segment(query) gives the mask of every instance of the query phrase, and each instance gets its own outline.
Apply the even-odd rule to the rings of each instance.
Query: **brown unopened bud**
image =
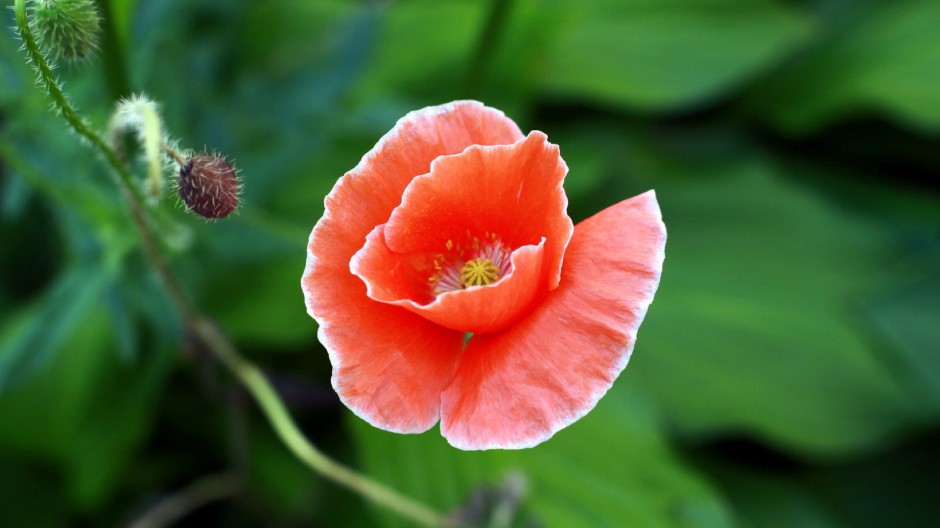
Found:
[[[240,185],[236,171],[231,164],[221,157],[216,155],[199,155],[188,158],[180,167],[178,186],[179,196],[190,210],[204,217],[212,219],[224,218],[237,208]]]

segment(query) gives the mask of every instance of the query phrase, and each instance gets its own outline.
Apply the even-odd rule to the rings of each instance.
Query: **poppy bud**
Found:
[[[237,172],[229,162],[217,155],[198,155],[189,158],[181,165],[177,184],[180,197],[188,209],[203,217],[213,219],[226,217],[237,208],[240,183],[237,176]]]
[[[82,59],[97,49],[101,22],[95,2],[91,0],[38,0],[33,3],[31,27],[45,51],[54,59],[65,59],[71,61]]]

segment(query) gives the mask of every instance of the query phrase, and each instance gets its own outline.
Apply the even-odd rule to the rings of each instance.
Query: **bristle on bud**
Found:
[[[101,20],[94,0],[33,0],[30,25],[44,50],[55,60],[77,61],[90,55],[98,48],[98,39],[101,28]]]
[[[219,155],[198,155],[186,159],[180,167],[178,182],[178,193],[188,209],[201,216],[211,219],[225,218],[238,207],[240,184],[236,169]]]

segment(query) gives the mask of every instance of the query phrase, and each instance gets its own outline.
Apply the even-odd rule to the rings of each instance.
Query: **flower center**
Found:
[[[461,282],[464,287],[488,285],[498,280],[499,276],[498,270],[492,263],[491,259],[481,257],[468,261],[460,272]]]
[[[436,296],[442,293],[456,291],[473,287],[491,285],[509,273],[511,269],[510,250],[504,246],[495,234],[487,233],[483,238],[473,237],[468,233],[466,243],[455,243],[449,239],[445,245],[446,252],[437,255],[434,261],[434,273],[429,279],[432,295]]]

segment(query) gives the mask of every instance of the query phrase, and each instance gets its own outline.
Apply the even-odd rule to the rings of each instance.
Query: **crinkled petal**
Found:
[[[666,236],[655,194],[651,191],[610,207],[577,225],[566,254],[561,283],[532,313],[502,333],[472,337],[465,350],[454,379],[442,395],[441,431],[451,444],[462,449],[519,448],[535,446],[587,413],[609,389],[630,358],[639,326],[659,284]]]
[[[369,298],[405,308],[435,323],[461,332],[488,333],[502,329],[524,314],[544,287],[544,238],[536,246],[528,245],[515,250],[511,256],[512,272],[494,284],[458,291],[441,293],[431,303],[421,303],[410,300],[428,297],[430,288],[428,279],[431,256],[423,254],[403,254],[392,252],[385,243],[384,225],[378,227],[370,234],[364,247],[352,259],[351,270],[367,284]]]
[[[429,173],[433,160],[439,157],[460,153],[472,145],[495,145],[512,144],[523,137],[517,126],[501,112],[472,101],[459,101],[412,112],[401,119],[354,168],[340,179],[325,200],[325,213],[311,234],[311,242],[331,236],[329,243],[343,242],[343,252],[349,255],[340,263],[337,255],[330,254],[336,267],[348,273],[349,258],[362,246],[368,233],[375,227],[386,222],[394,209],[400,204],[406,188],[415,177]],[[312,252],[319,249],[311,245]]]
[[[339,180],[325,200],[325,212],[311,234],[308,244],[307,264],[301,281],[308,313],[319,322],[319,339],[327,349],[334,368],[333,385],[340,397],[352,410],[375,426],[401,432],[415,432],[425,430],[434,424],[438,416],[440,391],[451,377],[462,341],[462,334],[441,327],[398,307],[376,302],[368,298],[364,283],[350,272],[349,263],[374,227],[386,222],[393,209],[398,206],[405,189],[414,177],[428,172],[433,160],[440,156],[459,153],[472,145],[512,144],[523,137],[518,127],[500,112],[473,101],[460,101],[413,112],[401,119],[362,160],[359,165]]]
[[[337,302],[334,309],[323,309],[321,317],[330,322],[330,326],[321,325],[317,336],[329,352],[333,366],[332,385],[343,402],[359,416],[374,426],[400,433],[424,432],[439,421],[440,395],[453,375],[464,338],[463,334],[433,324],[405,310],[375,302],[364,297]]]
[[[566,211],[568,201],[562,185],[568,170],[556,145],[549,143],[543,132],[533,131],[523,140],[511,145],[470,147],[458,155],[442,157],[435,161],[429,174],[414,179],[405,191],[401,205],[393,211],[385,229],[386,242],[390,249],[399,253],[442,252],[449,239],[458,242],[468,234],[481,239],[492,233],[504,244],[512,248],[537,244],[545,237],[547,284],[550,290],[558,284],[562,259],[573,229],[572,223]]]
[[[405,192],[402,204],[393,211],[388,223],[376,229],[352,262],[353,272],[367,284],[370,297],[411,310],[438,324],[464,332],[487,333],[499,331],[523,316],[535,300],[557,285],[565,249],[574,227],[566,212],[567,201],[562,185],[567,169],[557,146],[550,143],[542,132],[535,132],[512,145],[467,148],[460,154],[436,159],[429,174],[414,179]],[[479,239],[485,244],[492,240],[513,249],[511,256],[511,272],[494,284],[447,292],[434,296],[429,278],[435,274],[434,256],[445,252],[454,240],[459,244]]]

